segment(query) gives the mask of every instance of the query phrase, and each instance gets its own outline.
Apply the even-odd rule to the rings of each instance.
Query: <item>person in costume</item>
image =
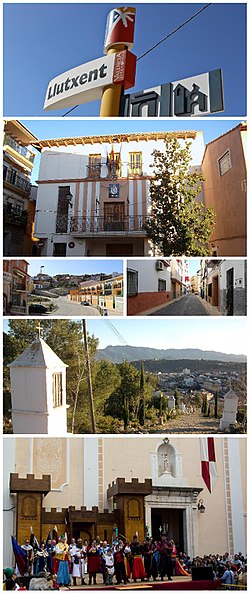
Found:
[[[167,575],[169,581],[172,581],[172,572],[173,574],[172,562],[171,555],[172,557],[173,548],[171,544],[167,540],[165,536],[162,536],[161,540],[158,544],[159,558],[159,571],[161,578],[162,582],[163,580],[165,575]]]
[[[27,573],[30,574],[33,572],[33,567],[34,553],[33,548],[28,539],[27,538],[22,546],[21,544],[21,547],[25,552],[27,556]]]
[[[81,585],[85,585],[84,577],[85,569],[85,565],[84,560],[86,555],[83,550],[83,546],[82,541],[81,539],[78,539],[76,544],[72,544],[70,548],[71,561],[72,565],[72,571],[73,585],[76,586],[77,584],[77,578],[81,578]]]
[[[123,581],[125,585],[127,582],[127,577],[126,573],[124,560],[125,558],[125,545],[121,539],[119,540],[118,538],[118,542],[115,546],[114,555],[114,568],[117,582],[117,586],[118,585]]]
[[[141,546],[137,535],[135,535],[132,542],[130,546],[133,560],[132,569],[132,577],[135,582],[138,579],[144,580],[146,578],[146,574],[142,557],[142,546]]]
[[[55,557],[59,562],[57,574],[57,581],[60,586],[66,586],[70,585],[70,578],[68,562],[68,551],[69,547],[66,541],[65,535],[62,534],[58,543],[55,548]]]
[[[107,550],[102,552],[102,556],[105,563],[105,581],[106,585],[110,585],[113,583],[114,567],[114,556],[111,549],[110,546]]]
[[[96,577],[98,572],[99,574],[100,570],[100,558],[99,556],[97,544],[95,539],[92,539],[89,546],[87,548],[88,571],[89,575],[89,585],[91,585],[93,578],[93,583],[96,584]]]

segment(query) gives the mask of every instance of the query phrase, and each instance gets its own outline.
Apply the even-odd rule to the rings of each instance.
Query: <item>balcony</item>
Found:
[[[16,207],[9,203],[3,205],[4,223],[14,224],[20,226],[26,227],[28,218],[28,212],[26,211],[21,211],[20,208]]]
[[[35,154],[33,153],[28,149],[26,147],[19,144],[9,135],[5,133],[3,143],[4,147],[6,145],[12,148],[17,152],[23,156],[32,163],[33,163],[35,158]]]
[[[15,281],[13,282],[12,291],[15,292],[26,292],[27,290],[25,281],[24,283],[20,283]]]
[[[31,183],[27,179],[20,176],[16,174],[16,172],[4,166],[3,171],[3,181],[8,183],[24,191],[25,193],[30,194],[31,188]]]
[[[126,234],[138,232],[143,233],[147,218],[143,216],[123,216],[120,220],[116,220],[110,216],[104,217],[85,217],[83,216],[71,217],[70,222],[70,233],[73,235],[78,235],[91,234],[89,235],[122,233]]]

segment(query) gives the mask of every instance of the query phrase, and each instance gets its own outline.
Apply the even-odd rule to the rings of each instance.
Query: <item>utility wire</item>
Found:
[[[147,55],[162,43],[172,36],[172,35],[178,31],[190,22],[202,12],[209,7],[213,3],[208,3],[184,22],[177,27],[158,42],[137,58],[137,62]],[[80,105],[76,105],[69,110],[64,114],[61,116],[64,117],[70,113]]]
[[[137,58],[137,62],[140,60],[169,38],[175,33],[187,24],[202,12],[212,4],[213,3],[208,3],[188,19],[172,31],[158,42],[150,48],[139,57]]]

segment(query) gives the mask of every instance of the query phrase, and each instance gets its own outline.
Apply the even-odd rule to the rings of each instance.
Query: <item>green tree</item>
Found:
[[[214,397],[214,418],[218,419],[218,391],[216,391]]]
[[[106,402],[105,410],[105,414],[116,416],[124,421],[124,430],[127,430],[130,420],[135,416],[137,416],[139,403],[139,377],[140,375],[136,368],[127,361],[125,361],[117,366],[121,380],[120,387],[113,392]]]
[[[179,400],[180,394],[178,390],[177,391],[177,387],[174,392],[175,402],[175,408],[177,412],[179,409]]]
[[[144,365],[142,361],[141,363],[140,376],[140,398],[139,405],[138,418],[140,425],[144,426],[145,420],[145,380]]]
[[[150,182],[151,212],[150,217],[147,221],[145,227],[148,237],[164,256],[176,255],[197,256],[204,256],[209,254],[207,245],[214,227],[214,214],[212,209],[205,209],[204,205],[197,199],[202,187],[203,177],[199,170],[191,171],[191,152],[190,143],[185,143],[184,148],[175,136],[168,134],[165,140],[165,151],[161,152],[157,150],[153,151],[154,160],[153,164],[154,174]]]

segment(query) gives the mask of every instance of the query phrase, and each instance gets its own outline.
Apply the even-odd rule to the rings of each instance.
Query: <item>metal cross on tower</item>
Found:
[[[41,336],[43,329],[40,323],[40,320],[38,323],[38,327],[37,325],[36,328],[38,331],[38,338],[41,338]]]

